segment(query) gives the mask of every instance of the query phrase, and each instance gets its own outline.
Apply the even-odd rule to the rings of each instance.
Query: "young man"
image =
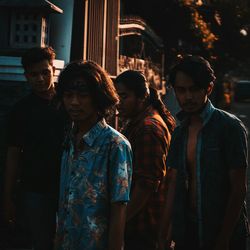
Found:
[[[50,47],[43,48],[34,48],[27,50],[22,59],[22,63],[27,81],[31,88],[31,93],[16,104],[10,114],[8,137],[8,147],[6,165],[4,193],[4,216],[6,223],[12,225],[16,223],[16,215],[20,214],[21,217],[18,221],[22,220],[25,227],[30,231],[31,235],[32,244],[35,250],[48,250],[53,248],[53,242],[55,233],[57,201],[61,152],[61,148],[63,140],[64,124],[63,117],[52,102],[55,93],[55,89],[53,77],[55,69],[52,62],[55,58],[55,51]],[[17,203],[15,198],[18,198],[20,207],[16,207]]]
[[[58,96],[62,101],[67,112],[72,122],[72,128],[66,137],[61,169],[59,210],[56,243],[56,249],[87,250],[122,250],[126,208],[126,204],[129,200],[129,196],[131,177],[131,148],[129,143],[124,136],[107,124],[104,118],[108,112],[119,100],[111,79],[108,75],[100,66],[93,62],[89,61],[84,62],[80,61],[70,63],[61,73],[59,77],[58,90]]]
[[[119,115],[128,123],[125,129],[122,131],[129,140],[132,146],[133,154],[133,173],[131,193],[131,199],[128,204],[125,235],[125,250],[155,250],[156,246],[160,220],[162,215],[162,211],[166,195],[165,174],[166,176],[166,158],[170,142],[171,134],[175,125],[175,121],[162,102],[156,90],[149,87],[149,84],[144,75],[138,71],[133,70],[129,70],[121,73],[115,80],[115,86],[120,97],[120,103],[118,107]]]
[[[174,89],[179,104],[182,110],[177,116],[180,120],[180,124],[174,132],[167,161],[169,169],[169,185],[165,213],[164,225],[166,234],[172,219],[173,234],[172,238],[175,242],[175,250],[189,249],[218,250],[246,250],[247,222],[245,200],[247,185],[246,181],[247,155],[247,134],[246,129],[240,120],[233,115],[214,107],[208,98],[212,91],[215,79],[214,72],[207,60],[198,56],[189,55],[182,58],[170,73],[170,82]],[[162,250],[164,244],[161,243]]]

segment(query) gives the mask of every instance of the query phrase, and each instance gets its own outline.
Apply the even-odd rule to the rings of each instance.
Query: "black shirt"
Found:
[[[22,155],[20,164],[21,182],[21,187],[26,191],[45,193],[58,193],[60,164],[64,132],[65,118],[63,112],[58,109],[51,101],[41,98],[33,94],[30,94],[14,105],[9,117],[8,136],[8,146],[16,146],[22,149]]]

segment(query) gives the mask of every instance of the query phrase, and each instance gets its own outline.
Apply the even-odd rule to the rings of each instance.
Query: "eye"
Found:
[[[73,93],[71,92],[64,92],[63,94],[63,98],[66,98],[67,99],[72,97],[73,95]]]
[[[185,93],[186,89],[182,87],[175,87],[175,91],[181,94],[184,93]]]
[[[77,94],[79,95],[78,96],[81,98],[85,98],[90,96],[90,94],[86,92],[81,92]]]
[[[51,74],[51,71],[49,69],[45,69],[47,70],[43,70],[42,73],[41,71],[42,75],[47,76]]]
[[[193,92],[198,92],[202,89],[197,86],[193,86],[189,89]]]
[[[119,96],[120,96],[120,99],[124,99],[123,100],[127,98],[129,96],[126,94],[121,93]]]

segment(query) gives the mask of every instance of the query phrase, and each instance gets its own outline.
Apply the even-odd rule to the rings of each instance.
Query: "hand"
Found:
[[[3,219],[6,224],[7,225],[11,227],[15,225],[16,221],[16,207],[12,199],[6,199],[5,201],[4,199],[3,212]]]
[[[159,250],[172,250],[172,248],[171,241],[162,240],[158,240],[156,249]]]

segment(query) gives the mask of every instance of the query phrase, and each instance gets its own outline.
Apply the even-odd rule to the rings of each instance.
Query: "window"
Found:
[[[34,11],[30,12],[26,11],[16,10],[12,12],[11,21],[10,43],[11,47],[16,48],[27,48],[37,46],[44,46],[48,44],[48,20],[40,13],[34,13]]]

